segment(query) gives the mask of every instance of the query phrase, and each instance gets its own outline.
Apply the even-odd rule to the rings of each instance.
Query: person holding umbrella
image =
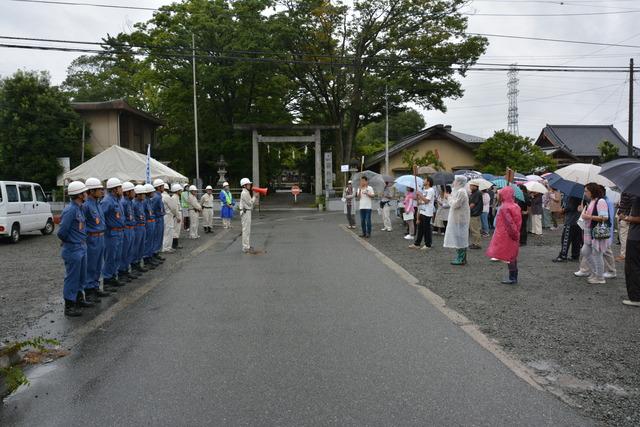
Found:
[[[450,263],[453,265],[465,265],[467,260],[467,249],[469,245],[469,231],[470,215],[469,198],[465,187],[468,179],[462,175],[457,175],[454,180],[451,194],[449,197],[449,203],[450,209],[447,226],[444,239],[443,248],[456,248],[456,259]]]

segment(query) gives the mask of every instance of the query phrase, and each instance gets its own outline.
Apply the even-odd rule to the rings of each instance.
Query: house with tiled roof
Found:
[[[604,140],[608,141],[618,148],[619,156],[624,157],[628,155],[628,142],[613,125],[551,125],[547,124],[540,134],[535,143],[548,155],[555,159],[559,166],[575,163],[600,163],[600,152],[598,147]],[[640,155],[640,149],[634,147],[635,156]]]
[[[453,171],[465,169],[473,169],[477,163],[475,159],[475,149],[486,140],[480,137],[455,131],[448,125],[439,124],[424,129],[417,133],[404,138],[389,149],[389,169],[388,174],[396,176],[411,172],[409,168],[402,160],[403,154],[406,150],[417,150],[417,157],[424,156],[428,150],[435,153],[443,164],[446,171]],[[365,159],[365,168],[377,172],[385,172],[385,152],[383,151]]]

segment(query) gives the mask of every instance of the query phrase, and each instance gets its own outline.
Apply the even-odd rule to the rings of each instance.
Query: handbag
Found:
[[[610,219],[608,218],[606,222],[599,222],[596,226],[591,229],[591,235],[594,240],[608,240],[611,236],[611,230]],[[596,210],[597,202],[595,207],[594,205],[594,211]]]
[[[411,212],[403,213],[403,220],[406,221],[410,221],[414,219],[414,214],[411,210]]]

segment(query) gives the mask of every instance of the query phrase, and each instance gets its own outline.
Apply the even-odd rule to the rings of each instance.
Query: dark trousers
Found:
[[[626,284],[629,300],[633,301],[640,302],[640,241],[627,240],[625,259],[625,274]]]
[[[347,204],[346,207],[347,212],[346,215],[348,220],[349,226],[353,227],[354,226],[356,225],[355,218],[353,214],[353,208],[351,204]]]
[[[371,218],[371,209],[360,209],[360,214],[362,231],[363,235],[368,236],[372,235],[371,234],[372,229]]]
[[[432,217],[426,216],[421,214],[419,217],[420,221],[419,221],[414,244],[419,247],[424,237],[424,242],[427,247],[432,247],[432,227],[431,223]]]
[[[580,257],[580,253],[583,242],[583,236],[582,229],[576,224],[564,224],[561,240],[561,250],[559,256],[561,258],[568,258],[569,249],[571,246],[571,257],[576,260]]]
[[[523,214],[522,217],[522,223],[520,233],[520,245],[526,245],[527,243],[527,227],[529,215],[527,214]]]

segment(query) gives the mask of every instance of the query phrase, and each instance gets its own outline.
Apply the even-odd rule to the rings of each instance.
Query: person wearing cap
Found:
[[[213,233],[213,213],[214,201],[213,190],[212,186],[208,185],[205,189],[205,194],[201,198],[200,203],[202,207],[203,211],[202,210],[203,215],[204,229],[205,233]]]
[[[240,182],[242,189],[239,206],[242,226],[242,249],[244,253],[252,253],[253,249],[250,244],[251,225],[252,217],[252,210],[257,200],[257,195],[252,195],[251,191],[253,186],[252,181],[247,178],[243,178]]]
[[[222,191],[220,193],[219,197],[221,204],[221,217],[224,229],[228,229],[231,228],[231,221],[233,217],[235,202],[231,193],[228,182],[224,182]]]
[[[153,183],[154,190],[152,199],[150,200],[153,207],[156,221],[155,231],[153,245],[153,258],[159,261],[164,261],[164,258],[160,254],[162,248],[164,237],[164,224],[165,210],[162,198],[162,194],[164,191],[165,182],[161,179],[156,179]]]
[[[198,232],[199,220],[199,216],[202,211],[202,207],[199,203],[197,197],[197,188],[194,184],[189,187],[188,204],[189,204],[190,234],[190,239],[196,239],[200,237]]]
[[[105,258],[102,271],[103,277],[103,283],[106,289],[116,288],[125,285],[117,279],[117,272],[119,264],[119,258],[122,246],[125,222],[120,199],[122,192],[122,182],[117,178],[110,178],[107,182],[107,194],[102,200],[100,204],[104,214],[106,227],[105,240]]]
[[[182,211],[182,219],[184,230],[188,232],[190,228],[189,207],[189,184],[184,184],[182,193],[181,194],[180,199]]]
[[[183,247],[179,244],[179,240],[181,231],[181,225],[184,220],[184,216],[183,211],[181,208],[181,203],[183,191],[183,187],[179,184],[173,184],[171,189],[173,193],[171,197],[178,208],[177,215],[174,219],[174,223],[172,245],[172,250],[180,249]]]
[[[136,221],[136,225],[134,233],[134,241],[130,259],[132,270],[140,274],[148,271],[149,270],[142,265],[145,247],[146,225],[146,210],[145,206],[146,190],[143,185],[136,185],[134,189],[135,195],[135,199],[133,203],[134,216]]]
[[[395,188],[392,181],[385,180],[385,186],[381,198],[380,205],[382,212],[383,222],[383,226],[382,231],[392,232],[391,211],[391,205],[392,201],[396,198]]]
[[[162,195],[162,199],[165,211],[163,241],[162,252],[169,253],[176,251],[173,248],[174,228],[180,211],[178,202],[169,193],[169,191],[165,191]],[[172,187],[167,189],[172,191],[181,190],[181,186],[174,184]]]
[[[135,272],[129,273],[131,254],[135,240],[135,229],[137,222],[134,215],[133,200],[135,196],[134,191],[135,186],[130,182],[126,182],[122,184],[123,196],[121,200],[121,204],[125,221],[125,225],[123,235],[123,241],[120,258],[118,272],[118,279],[124,281],[131,281],[139,277]]]
[[[104,193],[104,189],[100,180],[96,178],[88,178],[85,183],[88,190],[82,207],[82,211],[85,218],[87,253],[87,273],[84,288],[85,296],[89,301],[96,302],[101,298],[111,295],[100,290],[100,278],[104,261],[105,243],[104,235],[106,230],[105,219],[100,203]]]
[[[348,221],[348,228],[352,229],[356,228],[355,216],[353,212],[354,189],[351,180],[349,180],[345,189],[343,193],[343,201],[345,205],[344,213],[346,214]]]
[[[60,225],[56,236],[62,241],[62,248],[61,255],[64,261],[65,273],[63,293],[64,301],[64,315],[74,317],[81,316],[80,307],[89,307],[94,305],[82,299],[83,289],[86,284],[87,262],[86,229],[85,216],[81,208],[86,195],[87,187],[80,181],[74,181],[68,185],[67,190],[72,202],[66,206],[62,212]]]
[[[155,231],[157,223],[156,221],[155,212],[151,199],[155,190],[152,184],[146,184],[144,185],[146,197],[145,195],[144,205],[146,217],[145,238],[143,255],[144,267],[153,269],[162,263],[153,257],[154,253]]]

